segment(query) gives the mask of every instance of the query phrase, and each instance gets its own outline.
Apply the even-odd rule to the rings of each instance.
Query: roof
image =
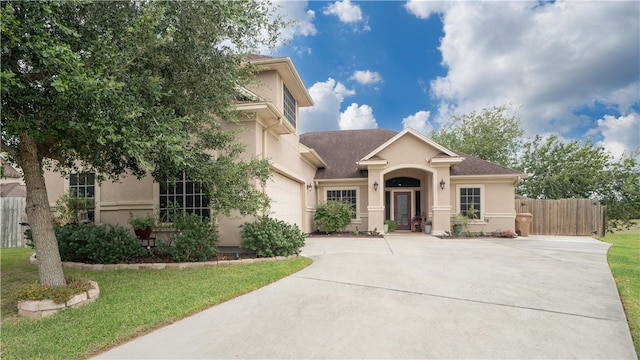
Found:
[[[2,164],[3,173],[3,177],[8,178],[20,178],[22,177],[21,173],[12,166],[8,164]]]
[[[397,133],[393,131],[384,129],[369,129],[367,130],[349,130],[307,133],[300,135],[300,142],[309,148],[315,150],[322,159],[327,163],[327,167],[316,172],[316,179],[359,178],[367,177],[357,167],[356,163],[369,153],[390,139],[394,137]]]
[[[478,158],[474,156],[462,153],[463,152],[454,151],[458,156],[466,158],[462,162],[451,167],[451,176],[485,175],[514,175],[523,174],[522,172]]]
[[[5,183],[0,185],[0,192],[2,197],[26,197],[26,186],[19,183]]]
[[[307,133],[300,135],[300,142],[310,149],[314,149],[327,164],[326,168],[318,169],[316,173],[316,179],[337,179],[364,178],[368,175],[362,171],[358,170],[357,163],[365,157],[398,135],[399,133],[391,130],[383,129],[367,129],[363,130],[349,130]],[[512,175],[523,174],[518,171],[456,151],[450,151],[460,157],[464,157],[463,161],[451,167],[451,176],[492,175]],[[434,157],[452,157],[443,152]],[[371,159],[377,158],[375,154]]]
[[[279,73],[287,87],[296,98],[299,107],[304,107],[313,106],[314,102],[311,96],[308,92],[291,59],[287,57],[274,57],[254,54],[250,54],[246,57],[252,64],[265,69],[275,70]]]

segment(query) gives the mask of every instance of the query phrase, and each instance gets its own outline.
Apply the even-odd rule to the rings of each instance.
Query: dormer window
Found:
[[[296,127],[297,121],[296,100],[284,84],[283,87],[283,94],[284,92],[283,100],[284,116],[295,129]]]

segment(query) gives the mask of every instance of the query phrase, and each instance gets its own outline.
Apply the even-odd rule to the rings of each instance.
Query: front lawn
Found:
[[[251,264],[183,269],[90,271],[65,269],[65,275],[76,275],[96,281],[100,288],[100,296],[96,302],[74,309],[63,311],[51,317],[36,320],[17,317],[16,301],[10,295],[20,284],[38,281],[37,266],[29,264],[28,258],[34,251],[30,249],[1,249],[1,348],[0,359],[53,358],[76,359],[90,357],[136,337],[212,306],[249,292],[296,272],[309,265],[312,260],[302,257],[280,261],[263,262]]]
[[[625,310],[632,337],[634,342],[636,353],[640,355],[640,228],[637,227],[630,231],[609,234],[604,237],[598,239],[612,244],[608,254],[608,262],[616,282]]]

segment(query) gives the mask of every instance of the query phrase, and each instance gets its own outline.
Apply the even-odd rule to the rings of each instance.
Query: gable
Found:
[[[410,135],[406,135],[394,140],[387,145],[374,156],[385,159],[391,164],[406,164],[425,165],[426,161],[441,153],[441,151],[430,144],[417,137]]]

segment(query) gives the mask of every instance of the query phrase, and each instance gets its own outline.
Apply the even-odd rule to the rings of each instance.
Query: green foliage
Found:
[[[58,241],[60,254],[62,261],[68,261],[90,263],[112,264],[124,262],[128,259],[144,255],[144,250],[141,246],[139,240],[131,235],[127,229],[117,225],[98,226],[93,224],[69,224],[64,226],[57,226],[55,230]]]
[[[397,225],[395,221],[390,219],[388,219],[383,223],[387,225],[387,230],[390,232],[394,232],[396,229]]]
[[[263,216],[253,222],[247,222],[242,225],[241,244],[242,248],[255,252],[258,257],[288,256],[294,254],[298,254],[305,243],[306,235],[294,223],[293,225],[281,220],[271,218],[267,216]]]
[[[68,189],[56,202],[55,208],[56,212],[56,219],[59,224],[63,225],[78,222],[78,213],[81,211],[88,211],[95,208],[94,200],[90,198],[79,197],[72,191]]]
[[[325,203],[319,203],[316,207],[314,218],[317,227],[322,229],[327,233],[331,233],[341,231],[350,223],[353,215],[353,211],[350,204],[338,201],[329,201]]]
[[[155,217],[151,215],[137,216],[133,216],[132,214],[128,220],[128,224],[132,226],[134,229],[139,230],[143,230],[147,228],[147,227],[151,227],[155,225]]]
[[[74,295],[83,293],[91,289],[91,284],[88,280],[72,276],[66,278],[66,282],[67,286],[61,286],[53,287],[45,285],[42,285],[38,282],[34,282],[29,284],[25,284],[18,288],[12,295],[16,302],[24,300],[52,300],[56,303],[63,303],[71,299]]]
[[[461,116],[453,116],[450,122],[441,126],[439,130],[431,133],[431,138],[438,143],[448,148],[505,166],[512,166],[516,161],[517,153],[520,148],[523,131],[520,118],[511,114],[507,106],[502,106],[495,106],[490,109],[484,109],[479,112],[474,111]]]
[[[180,212],[172,214],[172,219],[175,230],[171,236],[171,243],[167,244],[161,243],[159,247],[161,251],[169,252],[176,262],[189,262],[206,261],[216,256],[218,252],[217,246],[219,239],[218,235],[211,222],[208,218],[203,218],[195,214]]]
[[[629,154],[624,154],[616,161],[604,148],[595,146],[590,139],[582,143],[576,141],[564,142],[556,136],[551,136],[545,139],[537,135],[533,140],[525,144],[519,166],[520,170],[529,174],[528,178],[518,182],[517,193],[533,198],[553,199],[574,198],[589,198],[598,200],[607,207],[608,227],[612,230],[628,227],[634,218],[640,218],[640,162],[640,148]]]

